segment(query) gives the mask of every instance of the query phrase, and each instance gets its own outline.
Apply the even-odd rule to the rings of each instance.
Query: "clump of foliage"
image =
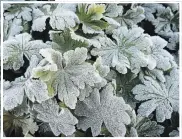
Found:
[[[108,4],[66,4],[62,3],[58,4],[45,3],[37,4],[11,4],[5,3],[3,11],[4,24],[3,60],[4,77],[3,86],[3,124],[5,136],[16,136],[53,137],[57,136],[61,137],[70,136],[74,137],[93,136],[98,136],[107,137],[114,136],[137,137],[174,136],[179,136],[179,59],[179,4],[159,4],[155,3],[143,4],[139,3],[133,4]]]

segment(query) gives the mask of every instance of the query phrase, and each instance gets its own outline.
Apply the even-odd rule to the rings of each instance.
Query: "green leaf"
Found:
[[[72,39],[70,32],[70,30],[68,29],[61,32],[62,31],[51,31],[49,32],[50,36],[50,38],[52,41],[52,48],[63,53],[67,51],[76,49],[78,47],[87,47],[88,45],[88,44],[86,40],[82,41],[80,40],[76,40]]]
[[[92,33],[90,34],[97,33],[101,33],[103,29],[107,28],[108,27],[108,23],[100,19],[103,17],[103,13],[105,12],[105,5],[103,4],[79,4],[77,9],[76,14],[77,14],[79,18],[81,23],[82,23],[82,28],[84,33]]]
[[[21,116],[16,116],[9,112],[4,112],[3,117],[3,126],[4,124],[3,129],[4,131],[6,136],[10,136],[14,130],[15,134],[15,136],[20,136],[24,135],[25,136],[29,133],[34,134],[38,129],[38,125],[35,123],[33,118],[27,115]]]

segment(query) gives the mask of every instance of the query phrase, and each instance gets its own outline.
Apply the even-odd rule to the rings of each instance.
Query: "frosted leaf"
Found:
[[[164,132],[164,127],[160,125],[158,125],[156,121],[152,121],[148,118],[139,116],[140,115],[137,115],[136,120],[136,121],[133,126],[134,127],[131,127],[129,136],[132,137],[157,137]]]
[[[5,110],[11,110],[19,105],[23,102],[24,92],[24,90],[22,86],[23,86],[23,82],[19,81],[21,82],[16,82],[16,81],[9,83],[11,82],[7,81],[3,84],[5,84],[5,86],[3,90],[3,106]]]
[[[147,20],[153,22],[155,19],[154,14],[157,10],[158,12],[158,9],[163,9],[163,8],[162,4],[154,3],[148,3],[140,5],[144,8],[145,20]]]
[[[173,130],[173,131],[169,133],[169,137],[179,137],[179,130]],[[179,128],[178,127],[178,129],[179,129]]]
[[[99,73],[101,77],[102,76],[103,77],[107,76],[107,75],[110,71],[109,67],[107,66],[102,64],[102,61],[101,57],[98,57],[96,60],[96,61],[93,65]]]
[[[36,67],[38,63],[39,60],[38,59],[35,55],[33,55],[30,61],[30,65],[26,72],[25,73],[25,77],[21,76],[23,77],[16,78],[16,80],[11,82],[8,82],[8,81],[4,83],[4,94],[3,98],[4,102],[4,106],[5,110],[11,110],[21,104],[22,104],[24,97],[25,96],[26,96],[33,102],[37,101],[37,102],[41,103],[41,102],[46,100],[49,99],[47,88],[47,85],[43,82],[39,80],[34,80],[31,78],[31,74],[32,68]]]
[[[133,127],[132,126],[129,132],[129,135],[127,136],[132,137],[138,137],[138,135],[137,130]]]
[[[144,9],[141,7],[139,6],[128,10],[125,14],[121,15],[117,16],[119,17],[112,18],[114,19],[122,25],[120,26],[124,26],[131,27],[142,21],[145,17],[144,13]]]
[[[12,6],[10,5],[12,4],[7,3],[4,3],[3,6],[3,12]]]
[[[23,34],[16,35],[16,36],[11,38],[6,41],[3,42],[3,62],[3,68],[6,69],[12,69],[17,70],[21,67],[22,67],[24,63],[23,56],[25,56],[29,61],[32,55],[37,55],[35,56],[40,57],[39,50],[43,48],[47,48],[48,46],[40,40],[32,40],[31,42],[31,35],[27,33],[23,33]]]
[[[32,134],[33,134],[38,130],[38,126],[34,121],[34,119],[31,119],[33,118],[27,115],[21,116],[16,116],[8,112],[5,112],[3,115],[4,130],[5,134],[10,135],[13,130],[17,131],[15,133],[15,137],[17,133],[18,134],[21,134],[21,131],[25,137],[29,132]],[[23,130],[20,130],[21,129]]]
[[[145,69],[147,70],[142,70],[139,74],[139,78],[143,83],[145,80],[145,76],[149,76],[156,80],[159,80],[161,82],[165,82],[166,80],[164,74],[164,72],[163,71],[156,68],[152,70]]]
[[[167,48],[169,48],[171,50],[176,50],[177,48],[177,43],[179,46],[179,32],[174,32],[172,36],[171,34],[171,37],[169,39],[169,43],[167,44]]]
[[[167,5],[172,9],[173,13],[174,11],[178,11],[179,9],[179,4],[177,3],[167,3]]]
[[[85,88],[80,90],[80,94],[78,98],[79,98],[80,101],[82,101],[87,97],[88,97],[93,90],[92,87],[91,87],[88,85],[86,85]]]
[[[94,88],[100,89],[106,85],[107,83],[107,81],[104,77],[108,74],[110,70],[108,66],[103,65],[100,57],[98,58],[97,58],[93,65],[94,66],[96,70],[102,78],[100,83],[96,83],[95,85],[96,86],[92,87],[88,85],[85,86],[85,88],[80,90],[79,100],[82,101],[87,97],[89,96],[91,92],[93,92],[94,87],[96,87]]]
[[[105,10],[103,19],[108,22],[109,25],[106,29],[106,34],[112,34],[112,30],[113,30],[120,26],[120,23],[118,22],[114,19],[113,18],[120,16],[122,16],[123,11],[123,7],[122,5],[118,5],[114,3],[109,3],[111,4],[106,4],[106,10]]]
[[[59,51],[63,53],[69,50],[73,50],[78,47],[87,47],[88,45],[88,43],[84,40],[85,41],[80,41],[79,39],[79,41],[72,39],[70,32],[70,30],[66,30],[62,32],[58,31],[52,31],[48,32],[50,33],[50,39],[52,40],[53,44],[52,43],[52,48]],[[54,44],[55,43],[57,44]]]
[[[72,135],[75,131],[75,126],[78,122],[78,121],[67,108],[62,108],[60,112],[59,107],[59,105],[58,105],[56,100],[54,99],[50,99],[46,101],[45,101],[40,104],[34,104],[34,108],[38,113],[37,118],[43,121],[44,122],[49,123],[49,125],[51,129],[55,136],[59,136],[61,133],[67,136],[70,135]]]
[[[166,119],[170,119],[173,111],[179,111],[179,74],[177,69],[173,69],[170,73],[170,75],[166,75],[165,78],[166,78],[166,82],[165,83],[159,82],[150,77],[145,77],[146,79],[143,83],[135,86],[132,91],[135,96],[135,99],[141,101],[145,101],[139,106],[138,113],[142,116],[148,116],[154,111],[156,111],[156,118],[158,122],[162,122]]]
[[[94,48],[91,50],[91,54],[95,56],[97,56],[95,55],[101,56],[103,64],[112,67],[116,67],[117,71],[123,74],[127,74],[127,67],[129,70],[130,68],[133,73],[137,73],[139,72],[141,67],[150,67],[154,68],[153,63],[149,63],[149,55],[150,46],[152,43],[148,35],[144,34],[143,33],[143,29],[139,28],[135,28],[128,30],[127,27],[121,27],[113,31],[113,37],[116,41],[116,43],[110,39],[106,37],[101,37],[98,39],[101,45],[101,48]]]
[[[114,17],[117,17],[122,15],[123,13],[123,6],[122,5],[118,5],[114,3],[111,3],[106,5],[106,9],[104,15],[107,17],[112,17],[110,18]]]
[[[81,24],[82,22],[82,29],[84,33],[91,33],[89,34],[98,33],[102,33],[102,30],[106,28],[107,28],[108,25],[106,21],[101,20],[103,16],[103,14],[105,11],[105,5],[103,4],[78,4],[78,6],[76,12],[76,13],[79,18]]]
[[[7,21],[9,20],[5,20],[4,23],[4,27],[3,34],[4,32],[3,36],[4,34],[3,39],[5,40],[9,38],[9,37],[13,37],[18,34],[23,30],[22,24],[22,20],[20,19],[16,19],[16,18],[12,20]]]
[[[151,39],[153,43],[152,47],[151,45],[152,53],[151,51],[152,55],[151,55],[156,61],[156,66],[157,68],[162,70],[165,71],[170,69],[174,67],[175,65],[176,67],[176,64],[173,57],[168,51],[163,49],[167,44],[167,42],[163,39],[158,36],[152,36]]]
[[[176,53],[172,54],[176,63],[177,63],[178,66],[179,64],[179,49]]]
[[[50,19],[49,23],[52,28],[58,30],[63,30],[67,28],[76,26],[77,23],[79,23],[79,20],[76,14],[75,13],[76,8],[76,4],[59,4],[57,5],[54,4],[50,5],[45,5],[41,8],[38,9],[34,8],[33,11],[33,23],[32,28],[34,31],[38,31],[43,32],[41,31],[45,30],[46,23],[46,19],[50,18]],[[42,24],[39,24],[40,23]]]
[[[30,79],[26,81],[24,85],[25,90],[26,94],[30,101],[31,100],[33,102],[37,101],[38,102],[40,103],[45,100],[49,99],[47,88],[47,85],[43,82],[39,80],[36,80]]]
[[[44,81],[48,82],[48,90],[50,90],[55,93],[58,94],[58,98],[62,101],[64,101],[65,104],[72,109],[74,109],[77,101],[77,97],[78,97],[80,93],[80,89],[84,89],[85,85],[94,86],[95,83],[97,83],[101,82],[101,78],[93,66],[89,63],[85,62],[85,61],[87,57],[87,49],[85,48],[76,48],[74,52],[74,50],[66,51],[68,52],[64,53],[63,58],[61,53],[52,49],[45,49],[41,51],[42,56],[47,60],[48,64],[48,65],[39,66],[33,70],[33,77],[38,78],[39,78]],[[46,66],[53,66],[51,65],[56,65],[56,70],[52,71],[51,70],[50,68],[46,68]]]
[[[119,97],[113,96],[113,93],[114,89],[111,84],[109,84],[103,89],[101,93],[99,93],[98,89],[94,89],[94,91],[83,101],[79,101],[76,107],[75,114],[79,116],[81,116],[78,124],[78,128],[80,128],[85,131],[90,127],[91,127],[92,135],[95,136],[99,135],[101,131],[101,127],[103,123],[104,123],[109,132],[114,136],[124,136],[126,132],[126,128],[125,125],[128,125],[131,121],[129,116],[126,111],[127,110],[131,110],[130,106],[126,104],[125,103],[122,97]]]
[[[77,41],[81,41],[83,43],[87,43],[89,48],[91,46],[97,47],[101,47],[101,46],[98,40],[96,39],[102,36],[104,34],[100,34],[96,36],[93,35],[93,37],[91,33],[90,35],[92,36],[88,36],[84,34],[83,33],[79,34],[75,31],[74,30],[70,30],[70,32],[71,38]]]
[[[153,21],[153,25],[155,25],[155,32],[158,33],[163,32],[161,31],[168,32],[174,32],[172,31],[177,32],[179,29],[179,12],[178,12],[175,14],[173,14],[173,13],[169,7],[168,7],[163,10],[158,10],[157,17],[158,18]]]
[[[12,111],[15,116],[23,116],[24,114],[28,114],[29,110],[30,107],[29,107],[27,98],[25,97],[24,96],[23,100],[22,104],[21,104],[13,109],[13,111]]]
[[[7,8],[5,13],[4,14],[6,20],[10,20],[16,17],[16,18],[20,19],[22,18],[23,20],[30,21],[32,20],[32,14],[31,16],[32,9],[31,9],[29,4],[11,4],[11,7]]]

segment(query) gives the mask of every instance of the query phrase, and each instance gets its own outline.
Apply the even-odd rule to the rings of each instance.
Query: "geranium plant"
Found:
[[[77,4],[55,3],[31,3],[17,4],[5,3],[3,6],[3,16],[4,20],[3,25],[3,79],[3,124],[5,136],[31,136],[38,137],[42,136],[47,137],[61,137],[70,136],[74,137],[93,136],[100,136],[105,137],[109,136],[142,137],[169,136],[179,136],[179,59],[179,3],[152,4],[132,3],[128,4],[120,3],[105,3],[91,4],[81,3]]]

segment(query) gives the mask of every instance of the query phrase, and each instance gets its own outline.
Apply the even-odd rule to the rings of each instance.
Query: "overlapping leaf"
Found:
[[[103,29],[104,29],[108,26],[107,22],[106,22],[100,19],[103,17],[103,13],[105,12],[105,5],[103,4],[79,4],[77,8],[76,14],[78,15],[79,19],[82,24],[82,29],[84,33],[91,33],[89,34],[97,33],[101,33]]]
[[[21,67],[23,66],[24,62],[23,56],[25,56],[29,61],[32,55],[37,55],[35,56],[40,57],[39,50],[48,47],[42,40],[30,40],[32,39],[30,34],[26,33],[22,33],[24,34],[15,35],[17,36],[11,38],[6,41],[3,42],[3,63],[4,69],[12,69],[17,70]]]
[[[157,17],[156,21],[155,19],[153,23],[155,26],[155,31],[156,33],[165,32],[173,32],[173,31],[175,32],[179,30],[178,25],[179,27],[179,12],[178,12],[174,14],[173,13],[170,8],[171,7],[168,7],[163,10],[158,10]]]
[[[52,41],[52,48],[59,51],[63,53],[69,50],[73,50],[78,47],[87,47],[88,45],[87,41],[85,39],[84,41],[76,40],[72,39],[71,34],[69,29],[66,30],[62,32],[55,31],[51,31],[50,33],[50,37]]]
[[[9,136],[13,131],[14,129],[15,135],[16,136],[21,136],[23,134],[25,136],[29,133],[34,134],[38,129],[38,125],[35,123],[33,118],[28,115],[22,116],[18,116],[18,117],[12,114],[13,113],[5,112],[3,115],[3,123],[4,127],[3,128],[6,135],[7,136]]]
[[[113,31],[113,38],[117,41],[115,42],[110,39],[106,37],[100,37],[99,40],[101,47],[92,49],[91,54],[95,56],[101,56],[103,63],[103,64],[107,65],[111,67],[116,67],[117,71],[123,74],[127,74],[127,68],[132,69],[130,70],[134,73],[138,73],[139,72],[141,67],[147,67],[147,65],[149,69],[153,69],[156,65],[155,64],[155,60],[149,56],[150,48],[152,42],[149,38],[149,36],[143,33],[143,29],[139,28],[135,28],[128,30],[127,27],[121,27]],[[151,60],[154,61],[154,62],[151,62]]]
[[[137,115],[135,120],[137,120],[133,122],[133,126],[131,127],[129,136],[132,137],[157,137],[161,135],[164,131],[164,127],[160,125],[158,125],[156,121],[152,121],[148,118],[139,116],[140,115]]]
[[[18,78],[14,81],[11,82],[7,81],[4,83],[4,87],[3,102],[5,110],[11,110],[21,104],[22,104],[24,97],[25,94],[32,102],[38,101],[37,102],[41,103],[41,102],[46,100],[49,99],[47,88],[46,84],[40,80],[34,80],[31,78],[31,74],[32,68],[36,66],[37,65],[39,61],[37,57],[34,55],[31,60],[30,66],[27,70],[24,78],[23,76]]]
[[[98,89],[94,89],[94,90],[90,95],[90,96],[83,101],[79,102],[78,103],[76,107],[75,114],[81,117],[78,124],[78,128],[80,128],[85,131],[86,130],[90,127],[91,127],[92,135],[95,136],[99,135],[101,131],[101,127],[103,123],[104,123],[109,132],[114,136],[124,136],[126,132],[126,128],[125,125],[128,125],[131,121],[129,116],[126,111],[131,109],[129,105],[125,104],[125,103],[122,97],[119,97],[113,96],[114,87],[110,84],[109,84],[100,92],[100,94]]]
[[[44,81],[47,81],[49,91],[52,90],[52,92],[58,94],[58,98],[62,101],[64,101],[65,104],[72,109],[74,109],[76,105],[77,99],[77,98],[80,94],[80,89],[84,89],[85,85],[94,86],[95,83],[97,83],[101,82],[101,78],[97,72],[96,72],[94,67],[89,63],[85,62],[85,61],[87,57],[87,49],[85,48],[76,48],[75,51],[73,50],[68,51],[62,55],[61,53],[52,49],[44,49],[40,52],[47,62],[48,63],[47,65],[39,66],[36,69],[35,67],[33,75],[35,78],[39,78]],[[50,90],[49,88],[50,85]]]
[[[76,4],[65,4],[61,3],[63,4],[57,4],[45,5],[41,8],[34,8],[33,11],[33,23],[32,28],[34,31],[38,31],[43,32],[41,31],[45,30],[46,25],[46,21],[49,17],[50,19],[49,23],[52,28],[58,30],[63,30],[67,28],[76,26],[77,23],[79,23],[79,20],[76,14],[75,15],[76,8]]]
[[[153,43],[152,47],[151,45],[152,53],[152,57],[155,59],[156,63],[156,67],[159,69],[161,69],[165,71],[170,69],[176,66],[176,64],[172,55],[167,51],[163,49],[167,44],[167,42],[163,39],[158,36],[152,36],[151,39]]]
[[[55,135],[55,136],[59,136],[61,133],[67,136],[68,135],[72,135],[75,131],[75,126],[78,122],[78,121],[67,108],[62,108],[60,112],[60,110],[59,106],[56,101],[55,99],[50,99],[48,100],[41,103],[43,104],[34,104],[34,108],[37,112],[38,113],[37,118],[43,121],[44,122],[49,123],[50,127]]]
[[[173,111],[179,111],[179,86],[178,82],[179,78],[179,74],[177,69],[173,69],[170,73],[170,75],[166,75],[165,78],[166,78],[166,82],[165,83],[159,82],[150,77],[148,77],[146,81],[145,80],[143,84],[136,85],[133,89],[133,94],[135,94],[135,99],[141,101],[145,101],[139,106],[138,113],[143,116],[148,116],[154,111],[156,111],[156,118],[158,122],[162,122],[166,119],[170,119]]]

